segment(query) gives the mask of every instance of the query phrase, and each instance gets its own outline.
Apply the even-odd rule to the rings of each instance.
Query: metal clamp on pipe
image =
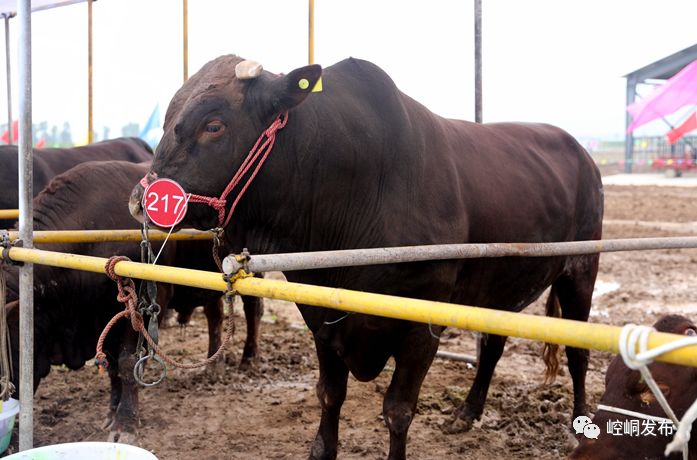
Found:
[[[2,246],[2,258],[4,262],[10,265],[18,266],[22,266],[25,264],[23,262],[17,261],[12,260],[9,255],[9,252],[12,247],[23,247],[23,241],[18,239],[12,241],[8,230],[0,230],[0,246]]]
[[[243,270],[248,273],[250,272],[249,267],[249,263],[251,260],[251,255],[246,247],[240,254],[231,254],[224,258],[222,265],[223,273],[229,277],[237,273],[241,270]]]

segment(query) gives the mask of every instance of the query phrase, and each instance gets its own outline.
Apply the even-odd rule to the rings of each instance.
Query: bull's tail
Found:
[[[544,375],[544,381],[546,385],[554,382],[559,370],[559,346],[556,344],[545,343],[543,349],[543,360],[546,367]],[[546,316],[551,317],[561,317],[561,308],[554,284],[552,285],[546,304]]]

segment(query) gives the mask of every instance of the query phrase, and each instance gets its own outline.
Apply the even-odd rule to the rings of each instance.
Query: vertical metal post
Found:
[[[474,16],[475,18],[474,31],[475,51],[474,49],[475,72],[475,121],[478,123],[482,123],[483,119],[482,100],[482,54],[481,50],[482,38],[482,5],[481,0],[474,0]]]
[[[92,143],[94,139],[93,118],[93,47],[92,8],[93,0],[87,0],[88,10],[88,131],[87,138],[88,144]]]
[[[633,164],[633,153],[634,141],[633,134],[626,131],[631,123],[632,119],[628,111],[625,114],[625,123],[626,121],[625,130],[625,164],[624,169],[625,173],[631,173]],[[634,77],[627,78],[626,99],[626,106],[628,106],[634,102],[636,98],[636,88],[637,82]]]
[[[309,0],[309,7],[308,30],[308,63],[313,65],[314,61],[314,0]]]
[[[183,0],[183,80],[185,83],[188,79],[188,0]]]
[[[6,65],[6,77],[7,99],[8,140],[8,144],[13,144],[12,114],[12,104],[11,81],[11,70],[10,43],[9,20],[12,16],[9,14],[5,13],[3,14],[5,29],[5,43]]]
[[[18,184],[19,190],[19,236],[25,248],[33,248],[33,231],[32,186],[33,182],[32,147],[32,85],[31,62],[31,0],[21,0],[17,2],[20,28],[18,53],[19,93]],[[20,383],[19,450],[26,450],[33,447],[33,401],[34,365],[33,361],[34,347],[33,263],[27,263],[19,268],[20,334]]]

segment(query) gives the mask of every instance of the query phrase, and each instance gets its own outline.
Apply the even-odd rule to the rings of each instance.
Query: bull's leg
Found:
[[[209,341],[207,357],[210,357],[217,351],[221,344],[221,340],[223,317],[223,304],[221,296],[208,301],[204,306],[204,311],[207,321]]]
[[[315,341],[320,370],[319,378],[316,388],[322,412],[318,432],[312,444],[309,459],[314,460],[332,460],[336,458],[338,446],[338,434],[340,410],[345,399],[347,389],[348,369],[344,362],[337,355],[333,349],[316,340]]]
[[[108,411],[104,422],[102,426],[103,429],[110,429],[114,422],[117,409],[120,401],[122,389],[122,383],[118,373],[118,366],[108,366],[108,373],[110,380],[110,397]]]
[[[222,297],[217,297],[207,300],[203,307],[207,322],[209,342],[207,356],[210,357],[220,348],[222,340],[222,329],[224,313]],[[207,373],[213,382],[225,374],[225,360],[224,355],[222,352],[214,362],[207,365]]]
[[[588,256],[582,263],[577,264],[572,277],[561,277],[555,283],[563,318],[587,322],[591,306],[593,289],[598,267],[598,256]],[[588,350],[571,347],[566,347],[566,354],[568,362],[568,367],[573,383],[574,399],[573,420],[578,416],[586,414],[585,377],[587,372],[589,356]]]
[[[498,361],[502,355],[507,337],[489,334],[482,334],[480,339],[481,353],[474,382],[465,401],[455,412],[455,419],[452,424],[446,429],[451,432],[460,432],[467,431],[471,429],[475,420],[479,420],[482,414],[488,391],[493,374]]]
[[[107,441],[134,444],[137,440],[138,410],[138,389],[133,374],[133,370],[136,362],[135,349],[137,334],[129,326],[123,335],[123,340],[120,346],[118,362],[118,376],[121,382],[121,395]]]
[[[247,328],[247,333],[242,358],[242,365],[250,365],[258,355],[258,344],[261,319],[263,312],[263,301],[260,297],[242,296],[243,305]]]
[[[395,370],[390,384],[383,401],[383,415],[390,434],[390,447],[388,460],[401,460],[406,459],[406,447],[408,430],[416,412],[416,406],[422,383],[435,356],[439,342],[432,336],[428,326],[415,325],[404,343],[410,343],[410,347],[404,346],[398,347],[398,351],[395,355]],[[444,328],[431,327],[431,331],[438,333]]]
[[[258,344],[261,319],[264,310],[263,299],[256,297],[246,296],[242,296],[243,305],[247,327],[247,333],[241,363],[244,367],[250,365],[258,355]],[[264,278],[264,273],[257,273],[254,277]]]

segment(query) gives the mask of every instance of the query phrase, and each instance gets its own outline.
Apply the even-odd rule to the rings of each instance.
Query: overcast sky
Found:
[[[624,130],[625,81],[623,75],[663,57],[697,43],[697,0],[483,0],[484,121],[540,121],[558,125],[580,138],[620,138]],[[371,60],[387,71],[401,89],[440,115],[470,120],[474,118],[473,0],[400,1],[396,0],[315,0],[315,61],[326,67],[348,56]],[[113,138],[128,121],[144,125],[155,105],[160,102],[163,116],[169,100],[182,83],[182,0],[100,0],[94,3],[94,125],[99,137],[107,124]],[[206,62],[222,54],[234,53],[261,62],[269,71],[286,72],[307,63],[307,0],[189,0],[189,71],[191,75]],[[32,18],[33,66],[33,121],[60,125],[69,120],[75,142],[87,136],[87,7],[86,3],[35,13]],[[13,93],[17,95],[17,45],[19,22],[11,20],[11,54],[13,70]],[[6,120],[5,71],[0,74],[0,119]],[[12,106],[17,114],[16,96]]]

